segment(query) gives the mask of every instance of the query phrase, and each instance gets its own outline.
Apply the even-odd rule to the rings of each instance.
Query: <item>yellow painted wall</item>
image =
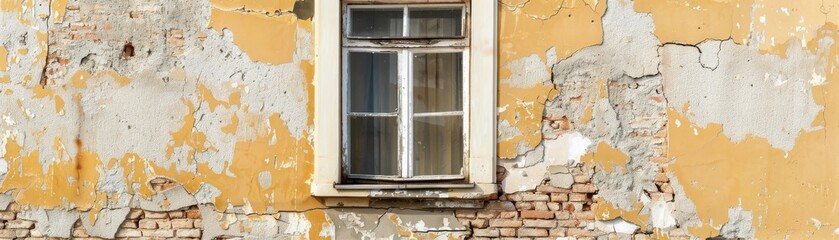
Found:
[[[212,193],[208,200],[219,212],[231,207],[244,207],[250,213],[263,214],[324,208],[322,201],[309,195],[314,164],[311,134],[314,108],[313,23],[294,14],[299,1],[212,1],[193,4],[183,11],[204,16],[168,22],[162,16],[176,15],[155,5],[117,7],[83,1],[49,1],[55,13],[41,7],[42,0],[15,1],[1,0],[0,13],[13,38],[0,38],[0,117],[0,152],[7,169],[0,191],[12,191],[14,200],[24,206],[86,210],[92,221],[100,209],[123,205],[121,192],[104,190],[103,183],[118,184],[130,194],[149,200],[156,192],[149,180],[165,177],[183,186],[191,194]],[[809,129],[783,129],[795,133],[792,149],[780,149],[754,132],[737,141],[726,135],[724,123],[695,124],[696,118],[725,112],[693,112],[689,103],[683,106],[668,105],[661,118],[666,119],[666,159],[639,159],[602,137],[586,149],[582,162],[603,171],[603,177],[632,173],[631,161],[646,161],[679,182],[676,199],[695,206],[696,223],[687,224],[692,237],[718,236],[721,226],[729,221],[729,210],[736,208],[753,213],[751,224],[756,238],[832,238],[838,227],[835,195],[839,116],[834,107],[839,90],[835,84],[837,15],[834,1],[700,0],[613,0],[632,5],[638,16],[652,17],[654,28],[649,29],[662,45],[693,46],[713,40],[730,41],[763,56],[776,56],[782,61],[797,61],[788,54],[799,50],[816,57],[817,69],[784,68],[773,74],[813,73],[813,79],[788,79],[806,84],[820,110]],[[618,126],[582,126],[606,118],[594,108],[596,100],[609,99],[608,82],[616,79],[590,78],[596,87],[587,91],[595,98],[585,100],[584,113],[571,124],[545,115],[551,103],[566,90],[553,83],[553,64],[570,58],[581,50],[603,44],[607,0],[499,0],[499,128],[498,157],[507,162],[544,146],[544,124],[567,132],[598,128],[623,132]],[[603,204],[601,221],[621,216],[637,225],[648,225],[649,216],[637,216],[644,203],[637,199],[629,210]],[[140,122],[142,131],[119,135],[111,131],[125,122]],[[316,210],[305,213],[315,228],[329,224],[324,213]],[[660,76],[665,85],[670,81],[668,59],[681,56],[661,56]],[[127,119],[119,111],[139,111],[145,108],[155,109],[138,119]],[[747,109],[768,107],[758,102],[726,102]],[[135,56],[121,57],[126,42],[133,42]],[[269,185],[261,183],[260,176],[270,176]],[[732,72],[730,81],[738,81],[742,77]],[[168,54],[174,48],[186,49],[182,53]],[[240,70],[233,72],[221,71],[228,67]],[[665,87],[663,103],[670,97]],[[203,193],[206,184],[215,188]],[[754,116],[758,119],[783,116]],[[154,97],[133,98],[154,93]]]

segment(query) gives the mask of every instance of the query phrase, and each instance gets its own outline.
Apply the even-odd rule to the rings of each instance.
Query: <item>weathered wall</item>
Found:
[[[439,237],[597,237],[703,238],[714,236],[771,239],[834,238],[839,220],[835,211],[839,137],[839,110],[835,110],[839,88],[832,82],[837,76],[837,1],[747,0],[499,0],[499,56],[498,135],[499,195],[479,209],[432,209],[424,205],[401,204],[397,207],[331,208],[308,193],[313,170],[313,69],[313,0],[100,1],[96,0],[0,0],[0,193],[0,207],[18,214],[0,215],[3,236],[95,237],[177,235],[179,231],[143,228],[141,221],[163,226],[179,218],[155,213],[170,211],[200,212],[204,219],[189,221],[203,239],[219,236],[338,238]],[[184,231],[184,237],[197,237],[194,230]]]

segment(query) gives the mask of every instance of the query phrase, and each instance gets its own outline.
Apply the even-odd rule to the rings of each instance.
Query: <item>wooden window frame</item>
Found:
[[[452,4],[351,4],[344,3],[343,7],[342,72],[342,153],[343,162],[342,182],[352,182],[352,180],[370,180],[396,182],[407,181],[428,181],[459,180],[465,179],[465,170],[468,166],[469,113],[469,80],[468,3]],[[353,115],[381,115],[377,114],[352,113],[349,109],[349,70],[348,58],[350,52],[383,52],[396,53],[398,57],[398,111],[396,115],[398,127],[398,162],[399,176],[356,174],[350,172],[351,167],[350,154],[349,118]],[[418,53],[462,53],[461,61],[462,73],[462,108],[458,111],[427,113],[413,113],[413,56]],[[419,115],[428,116],[461,116],[463,147],[462,167],[460,173],[456,175],[430,175],[414,176],[413,156],[414,152],[414,118]],[[409,9],[419,8],[423,9],[448,8],[461,8],[461,31],[460,36],[452,37],[408,37],[410,20]],[[403,31],[401,36],[383,37],[356,37],[351,35],[351,13],[353,9],[403,9]],[[395,47],[386,40],[397,40],[402,47]]]

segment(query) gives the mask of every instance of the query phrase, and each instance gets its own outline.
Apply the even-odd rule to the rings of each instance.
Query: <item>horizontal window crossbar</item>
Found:
[[[425,117],[444,116],[459,116],[463,115],[463,112],[461,111],[451,111],[447,112],[432,112],[418,113],[414,113],[413,116],[416,117]]]
[[[363,113],[352,112],[348,113],[349,116],[360,117],[395,117],[399,115],[396,113]]]
[[[389,190],[412,189],[467,189],[474,188],[476,184],[470,183],[465,184],[335,184],[334,187],[340,190]]]
[[[460,180],[466,178],[461,175],[430,175],[414,176],[409,178],[405,178],[397,176],[370,175],[358,174],[350,174],[346,177],[353,179],[381,180],[384,181],[425,181],[448,180]]]

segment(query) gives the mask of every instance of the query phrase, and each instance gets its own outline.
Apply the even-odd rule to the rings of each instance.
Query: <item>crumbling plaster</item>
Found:
[[[832,3],[813,2],[799,5],[793,2],[697,1],[638,1],[634,2],[634,10],[649,15],[617,22],[619,28],[609,29],[612,11],[621,9],[616,5],[609,5],[603,18],[603,43],[577,51],[566,59],[560,59],[553,69],[553,83],[562,83],[575,73],[561,72],[561,65],[572,65],[584,81],[568,86],[558,84],[545,109],[543,125],[550,131],[542,131],[544,140],[505,166],[513,169],[505,182],[505,190],[528,188],[544,174],[514,174],[540,162],[539,158],[554,159],[544,149],[554,138],[563,139],[568,132],[579,132],[599,145],[588,147],[597,155],[603,146],[615,145],[629,157],[624,167],[633,174],[622,174],[612,165],[618,157],[590,157],[596,166],[594,179],[599,195],[613,206],[602,207],[600,216],[607,219],[619,216],[639,224],[664,229],[688,225],[693,236],[708,237],[720,234],[725,237],[762,238],[826,236],[833,233],[823,224],[833,218],[809,211],[799,211],[791,206],[809,199],[793,190],[793,186],[812,186],[811,190],[825,195],[833,182],[822,173],[802,178],[792,173],[801,174],[812,165],[790,168],[790,158],[814,161],[832,161],[828,148],[833,137],[805,137],[829,131],[830,111],[826,107],[834,60],[831,10]],[[673,203],[664,203],[643,194],[651,185],[655,172],[672,170],[669,187],[675,194]],[[650,132],[664,137],[638,140],[611,136],[598,141],[597,128],[625,134],[630,126],[667,127],[669,131]],[[646,115],[636,106],[622,112],[613,108],[634,105],[616,101],[637,102],[645,97],[656,102]],[[633,80],[630,89],[649,87],[645,94],[623,95],[616,90],[622,78]],[[609,61],[613,55],[632,63],[631,70],[650,73],[640,80],[622,67],[622,62]],[[611,34],[618,34],[623,41],[637,41],[621,46],[619,51],[608,51]],[[651,45],[637,40],[644,32],[655,33]],[[793,222],[813,228],[799,232],[790,227]],[[656,52],[652,61],[638,54],[645,50]],[[710,143],[731,141],[735,145],[718,148]],[[786,217],[769,217],[767,213],[782,211]],[[770,189],[787,197],[770,197]],[[650,61],[656,68],[636,67]],[[722,131],[703,131],[706,124]],[[592,58],[590,66],[580,65],[585,58]],[[630,121],[605,121],[630,116]],[[648,146],[637,153],[639,143]],[[795,148],[811,149],[804,154]],[[743,202],[751,202],[749,208],[743,207]],[[765,145],[750,145],[753,140]],[[666,122],[661,121],[662,116],[670,116]],[[700,172],[696,166],[707,166]]]
[[[311,0],[253,1],[216,0],[179,3],[81,0],[1,0],[0,5],[0,140],[1,206],[13,200],[24,206],[20,217],[37,221],[36,229],[50,236],[69,237],[71,226],[79,218],[93,236],[112,237],[131,206],[159,212],[198,204],[204,217],[204,238],[224,235],[262,237],[370,237],[463,238],[469,230],[458,222],[451,210],[426,210],[327,208],[308,193],[313,161],[311,131],[313,86]],[[836,159],[836,112],[829,106],[839,92],[831,81],[836,78],[836,3],[829,1],[599,0],[581,1],[499,0],[499,165],[508,170],[501,184],[503,193],[531,190],[546,180],[556,187],[568,188],[574,180],[569,168],[584,164],[597,189],[597,228],[605,232],[664,231],[687,226],[694,237],[833,238],[837,221],[832,205]],[[672,202],[652,193],[664,188],[653,183],[660,174],[668,176]],[[154,179],[167,179],[178,184],[166,190],[153,188]],[[805,203],[813,208],[795,208]]]

